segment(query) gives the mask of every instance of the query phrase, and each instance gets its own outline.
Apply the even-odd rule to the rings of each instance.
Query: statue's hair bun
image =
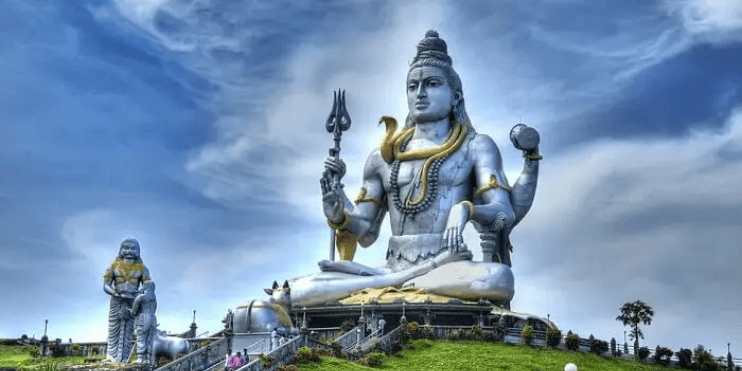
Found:
[[[425,38],[418,43],[417,48],[417,54],[414,59],[413,63],[420,59],[427,59],[431,58],[440,60],[448,64],[453,63],[450,57],[447,53],[447,46],[444,40],[440,38],[438,32],[434,30],[430,30],[425,33]]]

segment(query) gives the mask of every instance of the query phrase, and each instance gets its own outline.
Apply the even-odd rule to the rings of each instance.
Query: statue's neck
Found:
[[[415,130],[411,141],[421,140],[424,141],[429,141],[436,145],[439,145],[448,139],[451,126],[450,119],[447,117],[440,120],[415,123]]]

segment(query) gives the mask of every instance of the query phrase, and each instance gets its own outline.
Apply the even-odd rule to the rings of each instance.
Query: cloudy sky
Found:
[[[359,188],[362,166],[384,130],[376,125],[379,115],[406,116],[404,80],[417,43],[428,29],[438,29],[462,78],[467,109],[477,131],[489,134],[499,145],[510,182],[517,178],[523,160],[508,140],[509,129],[519,121],[538,129],[542,138],[542,172],[533,209],[513,233],[516,292],[513,309],[551,317],[564,330],[622,342],[624,328],[615,318],[622,303],[641,299],[655,308],[655,320],[644,331],[647,345],[691,348],[701,343],[721,356],[730,341],[734,355],[742,354],[742,77],[742,3],[738,0],[665,0],[595,4],[591,1],[407,1],[323,1],[311,6],[299,1],[199,0],[7,0],[0,15],[0,287],[0,337],[42,336],[45,319],[49,319],[49,336],[82,341],[105,339],[108,297],[102,290],[102,275],[125,236],[140,239],[143,258],[157,284],[159,328],[174,332],[186,331],[195,309],[200,332],[219,330],[225,311],[251,298],[265,298],[262,288],[277,280],[317,271],[316,261],[327,257],[329,232],[322,215],[318,179],[332,138],[323,128],[336,88],[345,88],[353,126],[344,134],[342,157],[347,161],[346,190],[353,197]],[[375,263],[383,260],[387,227],[378,244],[357,254],[356,262]],[[470,248],[481,259],[475,232],[466,230]]]

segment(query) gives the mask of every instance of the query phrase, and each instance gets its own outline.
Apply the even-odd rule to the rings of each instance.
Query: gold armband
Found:
[[[463,201],[462,200],[461,204],[465,205],[468,211],[467,218],[468,221],[471,221],[473,217],[474,210],[474,206],[472,202],[467,200]]]
[[[355,205],[361,202],[372,202],[376,204],[380,207],[384,207],[384,202],[381,200],[377,198],[370,197],[366,197],[367,191],[366,187],[361,187],[359,194],[355,200],[354,201]]]
[[[506,187],[500,184],[497,180],[496,176],[493,173],[490,177],[490,179],[489,183],[482,186],[476,190],[475,194],[475,198],[481,198],[482,195],[487,191],[493,189],[501,188],[506,191],[511,191],[511,187]]]
[[[345,228],[349,224],[350,220],[350,217],[347,211],[344,211],[343,215],[343,219],[339,223],[335,223],[328,219],[327,222],[329,226],[337,230],[341,230]]]
[[[543,156],[536,154],[529,154],[525,157],[529,160],[534,161],[538,161],[544,158],[543,157]]]

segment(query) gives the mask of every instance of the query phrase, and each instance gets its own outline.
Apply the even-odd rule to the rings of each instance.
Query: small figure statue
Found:
[[[511,248],[508,237],[511,229],[528,211],[533,201],[538,173],[538,132],[521,124],[511,131],[512,144],[523,151],[525,162],[523,172],[511,188],[504,174],[499,149],[490,137],[476,132],[465,110],[461,80],[453,68],[446,44],[435,31],[428,31],[417,47],[417,53],[408,71],[406,86],[409,113],[401,130],[397,131],[397,120],[387,116],[380,118],[387,128],[381,147],[371,152],[363,169],[363,185],[354,203],[348,200],[340,181],[346,170],[345,163],[334,155],[325,160],[325,170],[320,181],[323,197],[323,209],[329,225],[337,231],[337,245],[342,261],[320,261],[321,272],[289,280],[292,304],[311,306],[341,299],[360,289],[414,286],[435,294],[468,300],[486,299],[507,308],[514,294],[514,279],[510,266],[509,252]],[[356,242],[366,248],[377,240],[382,222],[388,212],[392,234],[386,250],[386,266],[371,267],[351,261]],[[475,262],[463,239],[463,230],[470,222],[481,233],[484,261]]]
[[[155,293],[155,282],[151,280],[144,283],[140,293],[135,299],[132,305],[131,314],[136,317],[135,328],[137,348],[137,363],[154,364],[155,362],[153,350],[154,340],[157,324],[156,314],[157,305]]]
[[[279,347],[279,337],[277,329],[278,328],[274,328],[271,333],[270,335],[271,343],[271,350],[275,350],[276,349]]]
[[[144,265],[140,256],[140,247],[138,241],[132,238],[127,238],[121,242],[119,253],[117,257],[105,272],[103,290],[111,296],[109,309],[108,338],[108,359],[121,364],[127,363],[130,355],[135,318],[131,313],[131,310],[135,296],[139,293],[140,286],[151,280],[148,269]]]

